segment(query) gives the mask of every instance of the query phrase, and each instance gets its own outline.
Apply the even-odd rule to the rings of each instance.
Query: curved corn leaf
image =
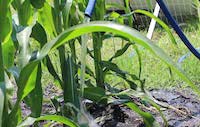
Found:
[[[3,44],[9,40],[12,30],[12,24],[10,8],[10,3],[13,1],[11,0],[0,0],[0,127],[5,126],[4,124],[6,124],[5,120],[7,116],[8,112],[9,111],[5,110],[7,105],[4,103],[6,99],[6,86],[4,72],[4,62],[3,60],[5,59],[4,55],[3,50],[5,51],[5,47],[3,48]],[[8,51],[5,55],[7,55]],[[8,46],[8,44],[5,45]],[[7,65],[7,60],[6,63]]]
[[[35,22],[37,23],[33,26],[31,36],[33,38],[39,42],[41,47],[43,47],[47,42],[47,35],[45,30],[41,24],[37,22]],[[44,61],[45,66],[46,65],[49,72],[54,78],[54,79],[59,81],[60,85],[62,84],[61,81],[61,80],[56,72],[54,67],[51,61],[49,56],[47,56],[46,59],[46,61]]]
[[[121,70],[117,65],[109,61],[102,61],[101,63],[103,67],[105,67],[104,73],[105,73],[110,70],[116,73],[117,75],[118,76],[124,80],[129,84],[130,88],[134,89],[135,91],[137,88],[137,87],[136,83],[135,83],[127,78],[127,74],[128,75],[136,78],[133,80],[140,80],[134,75],[133,75]]]
[[[113,56],[108,60],[110,61],[114,60],[113,59],[118,57],[124,54],[130,46],[131,45],[133,44],[131,43],[126,43],[124,47],[116,51],[117,52],[113,55],[115,56]]]
[[[126,14],[131,13],[130,2],[130,0],[124,0],[125,10],[125,12]],[[128,23],[130,27],[133,27],[134,20],[132,16],[132,15],[128,17]]]
[[[138,77],[140,78],[141,77],[142,69],[142,62],[141,55],[137,46],[138,45],[133,45],[133,47],[135,50],[138,57],[139,68],[139,72]]]
[[[38,66],[37,65],[39,64],[35,64],[33,65],[34,61],[31,65],[30,67],[30,64],[29,64],[23,68],[21,72],[20,71],[20,75],[17,83],[18,87],[17,96],[17,100],[11,112],[8,117],[8,118],[12,121],[7,123],[9,127],[10,126],[15,126],[20,122],[19,118],[20,108],[20,103],[35,87],[35,86],[37,79]]]
[[[142,46],[148,50],[154,55],[157,57],[170,67],[171,67],[173,71],[177,73],[181,78],[183,80],[189,84],[196,93],[200,95],[200,92],[197,86],[192,83],[191,81],[184,73],[175,62],[173,62],[171,58],[160,48],[156,45],[150,40],[144,36],[139,32],[136,30],[129,27],[117,24],[110,22],[90,22],[88,25],[88,23],[75,26],[67,30],[61,34],[54,40],[52,42],[48,43],[44,46],[40,52],[39,57],[38,55],[38,60],[34,61],[36,62],[39,60],[44,58],[50,51],[51,50],[56,48],[67,42],[67,41],[75,38],[83,34],[89,33],[92,32],[100,32],[98,31],[107,32],[111,32],[115,34],[117,34],[129,39]]]
[[[67,29],[69,26],[69,16],[70,18],[69,14],[70,16],[70,11],[72,6],[73,0],[65,0],[67,1],[62,1],[63,3],[62,4],[64,7],[62,11],[63,15],[63,17],[64,29]]]
[[[31,5],[30,0],[24,0],[24,2],[20,4],[17,8],[18,14],[19,24],[23,26],[26,26],[31,24],[32,23],[33,15],[32,17],[33,13],[33,10],[29,8],[31,8]]]
[[[42,25],[45,30],[47,34],[50,38],[54,38],[54,37],[56,34],[55,25],[54,27],[52,12],[52,8],[47,2],[45,3],[43,8],[39,10],[38,17],[38,22]]]
[[[36,22],[37,23],[33,26],[31,36],[32,37],[36,40],[41,44],[41,48],[46,42],[47,44],[47,35],[44,28],[43,27],[40,23]]]
[[[153,127],[153,124],[155,120],[150,113],[145,112],[140,109],[139,108],[137,105],[132,102],[129,102],[125,104],[129,107],[129,108],[137,113],[141,116],[142,116],[143,119],[146,126],[149,127]]]
[[[25,99],[26,104],[30,107],[31,112],[31,116],[34,117],[39,117],[41,115],[42,109],[43,94],[42,89],[42,85],[41,81],[42,73],[41,62],[38,66],[38,67],[35,83],[35,87]],[[33,77],[32,77],[30,78],[35,78]]]
[[[30,2],[34,8],[39,9],[43,7],[45,2],[45,0],[30,0]]]
[[[0,43],[5,42],[7,42],[8,41],[12,31],[12,22],[11,13],[9,7],[10,9],[10,2],[11,4],[12,0],[0,0],[0,29],[1,27],[0,34]]]
[[[99,102],[102,98],[103,97],[105,97],[106,93],[105,95],[105,90],[103,88],[99,87],[87,87],[89,88],[84,88],[84,98],[90,99],[91,100],[95,102]]]
[[[157,23],[161,25],[168,34],[172,42],[172,43],[177,44],[175,39],[169,27],[161,20],[157,17],[155,16],[151,13],[147,11],[143,10],[135,10],[134,13],[138,13],[143,14],[149,17],[155,19],[153,20],[157,21]]]
[[[64,98],[64,102],[66,103],[70,103],[74,104],[77,108],[79,107],[79,103],[78,92],[77,93],[78,86],[76,82],[74,76],[75,78],[74,68],[75,64],[74,66],[73,57],[72,59],[71,55],[68,55],[65,61],[65,65],[67,69],[65,70],[65,74],[67,74],[63,76],[63,88],[64,94],[63,92],[64,96],[63,94]]]
[[[129,27],[117,24],[110,22],[106,22],[101,21],[97,22],[92,22],[75,26],[65,31],[61,34],[54,40],[51,42],[46,44],[41,51],[39,57],[37,58],[41,59],[51,50],[56,48],[67,42],[67,41],[84,34],[92,32],[112,32],[112,33],[120,35],[126,38],[129,38],[129,40],[133,41],[137,44],[141,45],[142,46],[148,50],[154,55],[164,62],[166,64],[173,69],[173,71],[177,73],[181,78],[183,80],[189,84],[196,93],[200,95],[200,92],[197,86],[192,83],[191,81],[184,73],[175,62],[173,62],[171,58],[160,48],[156,45],[150,40],[144,36],[139,32],[136,30]]]
[[[49,121],[49,120],[58,122],[66,125],[70,127],[79,127],[79,125],[78,125],[69,119],[65,117],[56,115],[45,115],[47,116],[42,116],[37,118],[29,117],[24,121],[17,126],[18,127],[22,127],[32,125],[36,122],[38,121],[42,121],[46,120]]]
[[[48,43],[45,44],[39,53],[37,59],[31,62],[24,67],[20,74],[20,79],[22,80],[19,80],[21,87],[19,87],[19,92],[18,99],[19,103],[25,96],[33,90],[34,86],[30,84],[27,84],[28,79],[29,79],[31,74],[33,73],[37,66],[39,62],[47,56],[50,51],[57,48],[62,45],[66,43],[70,40],[85,34],[93,32],[112,32],[112,33],[120,35],[133,41],[137,44],[138,44],[144,47],[170,67],[171,67],[173,71],[177,73],[182,79],[183,80],[188,83],[197,94],[200,95],[200,92],[197,86],[192,83],[191,81],[176,64],[171,59],[162,49],[157,46],[150,40],[145,37],[139,32],[136,30],[129,27],[117,24],[110,22],[106,22],[100,21],[102,22],[92,22],[75,26],[70,28],[62,33],[56,38],[52,41]]]

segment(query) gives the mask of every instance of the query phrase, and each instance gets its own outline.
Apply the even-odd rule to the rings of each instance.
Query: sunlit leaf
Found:
[[[147,11],[143,10],[136,10],[133,12],[143,14],[155,20],[156,20],[157,23],[163,27],[166,32],[167,32],[169,36],[171,41],[173,42],[171,43],[177,44],[175,39],[169,27],[161,20],[157,17],[155,16],[151,13]]]
[[[15,47],[11,39],[11,37],[8,41],[2,44],[3,53],[3,57],[4,65],[6,68],[9,68],[13,66],[14,64],[15,51]]]
[[[146,126],[149,127],[153,127],[153,124],[155,120],[151,114],[143,111],[140,109],[139,108],[137,105],[132,102],[129,102],[125,104],[129,107],[129,108],[137,113],[141,116],[142,116],[143,119]]]
[[[42,75],[42,71],[41,64],[39,64],[38,67],[36,79],[35,84],[35,88],[30,93],[25,100],[28,105],[30,108],[31,112],[31,116],[34,117],[39,117],[42,111],[43,94],[42,87],[41,79]],[[36,77],[32,77],[30,78],[34,78]]]
[[[47,3],[45,3],[43,8],[39,10],[38,19],[39,17],[38,21],[43,27],[45,30],[49,38],[50,36],[51,40],[56,34],[56,32],[53,21],[52,13],[51,10],[52,12],[52,7]]]
[[[0,43],[5,42],[7,42],[8,41],[11,34],[12,29],[11,14],[10,9],[9,11],[10,4],[12,0],[0,0],[0,29],[1,27],[0,34]]]
[[[129,27],[109,22],[92,22],[84,24],[75,26],[70,28],[61,34],[51,42],[45,44],[39,53],[38,58],[35,60],[26,65],[26,66],[21,73],[23,75],[21,78],[20,82],[25,82],[23,86],[21,87],[19,92],[20,92],[19,96],[18,96],[20,100],[28,94],[34,87],[30,86],[26,86],[26,83],[29,78],[30,75],[36,67],[39,62],[46,57],[48,53],[52,50],[57,48],[62,45],[66,43],[70,40],[80,36],[81,35],[88,33],[95,32],[112,32],[112,33],[120,35],[133,41],[137,44],[142,46],[152,53],[153,55],[157,57],[161,60],[166,64],[171,67],[173,71],[177,73],[181,78],[182,80],[187,82],[196,93],[200,95],[200,92],[197,86],[192,83],[191,81],[176,64],[171,59],[162,49],[155,45],[152,41],[148,39],[143,35],[139,32]]]
[[[18,127],[22,127],[26,126],[33,125],[34,122],[38,121],[42,121],[46,120],[49,121],[49,120],[61,123],[66,125],[70,127],[79,127],[78,125],[69,119],[65,117],[56,115],[45,115],[47,116],[42,116],[38,118],[36,118],[28,117],[27,119],[17,126]]]

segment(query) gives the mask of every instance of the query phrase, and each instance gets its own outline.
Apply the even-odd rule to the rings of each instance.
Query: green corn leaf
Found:
[[[51,42],[45,45],[41,51],[39,57],[39,59],[41,59],[48,54],[49,51],[56,48],[65,43],[66,43],[66,41],[73,39],[83,34],[89,33],[92,32],[100,32],[98,31],[107,32],[111,32],[115,34],[117,34],[129,39],[129,40],[133,41],[137,44],[141,45],[142,46],[148,50],[154,55],[157,57],[170,67],[171,67],[173,71],[177,73],[181,78],[183,80],[189,84],[196,93],[200,95],[200,92],[197,86],[192,83],[191,81],[184,73],[175,62],[173,62],[171,58],[160,48],[156,45],[154,43],[139,32],[138,31],[126,26],[121,25],[109,22],[90,22],[88,25],[88,23],[72,27],[61,34],[54,40]]]
[[[4,82],[0,82],[0,127],[2,127],[3,118],[4,106],[5,90],[5,83]]]
[[[104,97],[105,97],[105,90],[99,87],[87,87],[89,88],[85,88],[84,91],[84,98],[86,98],[95,102],[97,102],[101,101],[101,98]]]
[[[20,107],[20,103],[35,87],[35,86],[37,78],[38,66],[37,67],[38,63],[36,65],[35,62],[30,63],[32,64],[27,64],[30,66],[25,66],[20,73],[20,75],[17,83],[18,87],[17,96],[17,100],[14,106],[14,107],[9,115],[9,119],[12,120],[12,121],[8,123],[10,127],[11,126],[16,126],[20,121],[17,119],[15,118],[18,118]]]
[[[125,10],[125,12],[126,14],[131,13],[130,2],[130,0],[124,0]],[[128,22],[130,27],[133,27],[133,24],[134,20],[132,16],[129,16],[128,18]]]
[[[70,12],[72,5],[73,0],[66,0],[66,3],[63,2],[62,5],[63,3],[64,7],[62,11],[63,13],[63,17],[64,29],[67,29],[69,26],[69,18]]]
[[[49,72],[54,78],[56,80],[58,80],[59,84],[62,85],[62,82],[55,69],[53,65],[49,56],[46,56],[46,62],[45,63]]]
[[[46,45],[41,52],[41,58],[44,54],[48,53],[49,48],[56,49],[54,48],[58,47],[66,42],[66,41],[87,33],[92,32],[102,31],[103,32],[112,32],[112,33],[120,35],[133,41],[137,44],[141,45],[142,46],[148,50],[157,57],[170,67],[171,67],[173,71],[177,73],[181,78],[183,80],[187,82],[192,88],[192,89],[200,95],[200,92],[197,86],[192,83],[191,81],[178,66],[175,62],[173,62],[171,58],[160,48],[153,43],[153,42],[142,35],[142,34],[135,30],[126,26],[121,25],[109,22],[91,22],[88,24],[84,24],[73,27],[64,32],[50,44]]]
[[[117,75],[118,76],[127,82],[130,86],[130,88],[134,89],[135,91],[137,87],[136,83],[135,83],[132,81],[128,79],[127,80],[127,75],[131,76],[135,78],[134,80],[139,80],[138,78],[136,79],[136,76],[128,73],[128,72],[123,71],[120,69],[119,68],[117,65],[111,62],[107,61],[102,61],[101,63],[103,67],[107,67],[106,68],[104,71],[104,73],[105,73],[110,70],[116,73]]]
[[[12,0],[0,0],[0,30],[1,28],[0,33],[0,43],[6,42],[8,41],[11,34],[12,28],[12,22],[11,13],[9,7],[10,9],[10,4]]]
[[[98,87],[102,87],[103,89],[104,85],[104,80],[103,73],[103,69],[100,63],[102,60],[101,49],[103,41],[102,34],[103,33],[93,33],[93,48],[95,61],[94,59],[95,70],[96,82],[96,83]]]
[[[3,57],[4,67],[9,68],[13,66],[14,64],[15,51],[15,47],[11,39],[11,37],[8,41],[3,43],[2,45],[3,53]]]
[[[33,38],[39,42],[42,48],[45,44],[46,42],[47,44],[47,35],[45,30],[41,24],[37,22],[35,22],[37,23],[33,26],[31,36]],[[61,80],[56,72],[54,67],[51,61],[49,56],[46,57],[46,63],[44,60],[44,64],[46,65],[49,72],[54,78],[55,79],[59,81],[60,85],[62,84],[61,81]]]
[[[46,42],[47,44],[47,36],[45,30],[40,23],[36,22],[37,23],[33,26],[32,30],[31,37],[38,41],[41,45],[41,48]]]
[[[137,84],[130,80],[126,79],[125,80],[129,85],[131,89],[136,90],[137,88]]]
[[[38,18],[38,22],[42,25],[45,30],[48,36],[49,35],[48,37],[52,38],[51,39],[55,37],[56,35],[56,31],[54,25],[52,14],[52,8],[47,2],[45,3],[43,8],[39,10]]]
[[[5,126],[7,118],[8,111],[7,111],[7,107],[6,103],[4,103],[6,99],[6,86],[4,72],[4,61],[5,57],[4,55],[5,47],[2,46],[4,45],[2,44],[7,43],[7,47],[8,45],[7,41],[11,38],[10,37],[12,30],[12,24],[10,8],[10,2],[11,4],[12,0],[0,0],[0,34],[0,127]],[[10,53],[6,52],[5,55],[7,55]],[[7,60],[6,63],[8,66]],[[4,110],[5,108],[6,110]],[[11,63],[12,65],[12,62]]]
[[[70,127],[78,127],[80,126],[69,119],[65,117],[56,115],[45,115],[47,116],[43,116],[36,118],[29,117],[24,121],[17,126],[18,127],[22,127],[32,125],[36,122],[39,121],[43,121],[45,120],[50,121],[48,120],[58,122],[66,125]]]
[[[175,39],[169,27],[161,20],[157,17],[155,16],[151,13],[147,11],[143,10],[135,10],[134,13],[138,13],[143,14],[149,17],[154,19],[157,23],[161,25],[168,34],[170,38],[170,40],[171,40],[173,44],[177,44]]]
[[[88,74],[93,77],[95,78],[95,76],[93,72],[90,68],[90,67],[86,65],[85,72],[86,70],[86,74]]]
[[[133,45],[133,47],[135,50],[138,57],[139,69],[139,74],[138,75],[139,79],[140,79],[142,71],[142,60],[141,55],[137,46],[138,45]]]
[[[124,54],[130,46],[131,45],[133,44],[131,43],[126,43],[124,47],[121,49],[117,50],[115,54],[114,53],[114,57],[113,55],[109,60],[110,61],[114,60],[113,59],[118,57]]]
[[[37,118],[35,117],[39,117],[41,113],[42,109],[43,94],[42,89],[41,79],[42,73],[41,64],[39,64],[38,67],[36,79],[35,83],[35,87],[25,99],[26,105],[27,103],[30,108],[31,112],[31,116]]]
[[[106,71],[110,70],[118,74],[124,76],[122,77],[126,77],[126,72],[125,72],[120,69],[119,68],[117,65],[111,62],[107,61],[102,61],[101,63],[102,67],[103,67],[107,68],[104,70],[107,70],[103,72],[108,72]]]
[[[30,2],[34,8],[39,9],[43,7],[45,2],[45,0],[30,0]]]
[[[157,109],[160,114],[160,116],[161,116],[163,120],[165,125],[163,125],[167,127],[168,125],[168,124],[167,120],[161,109],[159,105],[157,104],[151,99],[150,98],[149,96],[144,96],[144,98],[143,99],[148,102],[154,107]]]
[[[73,62],[73,59],[69,54],[66,60],[65,67],[66,65],[66,70],[63,70],[66,72],[66,76],[65,74],[63,78],[64,80],[64,84],[63,88],[64,94],[64,99],[65,103],[70,103],[74,104],[78,109],[79,105],[79,102],[78,95],[77,91],[78,87],[77,83],[75,81],[75,75],[74,70],[75,72],[74,68],[75,66]]]
[[[149,127],[153,127],[153,124],[155,120],[151,114],[143,111],[140,109],[139,108],[137,105],[132,102],[129,102],[125,104],[129,107],[129,108],[137,113],[141,116],[142,116],[143,119],[146,126]]]
[[[108,10],[114,8],[121,10],[125,10],[125,7],[122,5],[115,2],[116,3],[112,2],[111,3],[107,3],[106,6],[106,10]]]
[[[187,82],[194,91],[200,96],[200,92],[197,86],[192,83],[191,81],[184,73],[175,62],[173,62],[171,58],[160,48],[153,43],[152,41],[148,39],[138,31],[126,26],[121,25],[110,22],[106,22],[100,21],[102,22],[92,22],[84,24],[79,25],[72,27],[65,31],[52,41],[48,43],[45,44],[39,53],[38,58],[35,60],[26,65],[24,69],[22,70],[21,75],[25,75],[26,76],[22,76],[21,80],[18,81],[22,82],[26,83],[34,69],[36,68],[37,64],[47,56],[50,51],[57,48],[62,45],[66,43],[70,40],[85,34],[93,32],[111,32],[115,34],[117,34],[129,39],[129,40],[133,41],[137,44],[142,46],[152,53],[155,57],[157,57],[161,60],[167,65],[172,68],[172,70],[178,74],[183,81]],[[34,87],[24,84],[23,87],[20,87],[21,95],[20,93],[19,100],[20,100],[30,92]],[[30,89],[27,88],[31,87],[30,88]]]
[[[111,20],[121,24],[124,24],[124,19],[120,14],[116,12],[112,12],[112,13],[108,15],[109,20]]]
[[[33,15],[32,17],[33,14],[33,10],[32,12],[30,0],[25,0],[24,2],[17,7],[18,12],[19,24],[23,26],[27,26],[31,24],[32,23]]]

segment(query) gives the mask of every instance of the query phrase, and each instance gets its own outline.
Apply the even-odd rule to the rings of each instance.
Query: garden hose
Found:
[[[85,16],[87,16],[91,18],[93,12],[96,2],[96,0],[89,0],[87,7],[85,11]]]
[[[174,29],[178,35],[190,51],[200,60],[200,54],[189,41],[185,35],[184,34],[180,27],[178,25],[176,21],[172,16],[169,10],[165,4],[163,0],[156,0],[163,12],[166,17],[167,18],[171,25]]]

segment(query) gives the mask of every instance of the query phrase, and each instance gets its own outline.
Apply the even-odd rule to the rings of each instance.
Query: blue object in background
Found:
[[[178,63],[179,64],[180,64],[187,58],[191,55],[191,52],[188,52],[188,53],[179,58]],[[200,48],[197,48],[198,51],[200,51]]]
[[[170,13],[170,12],[166,6],[163,0],[156,0],[163,12],[166,17],[176,32],[181,39],[191,52],[200,60],[200,54],[193,46],[189,41],[182,31],[180,27],[179,27],[177,23]]]
[[[93,12],[96,2],[96,0],[89,0],[87,7],[85,11],[85,15],[91,18]]]

